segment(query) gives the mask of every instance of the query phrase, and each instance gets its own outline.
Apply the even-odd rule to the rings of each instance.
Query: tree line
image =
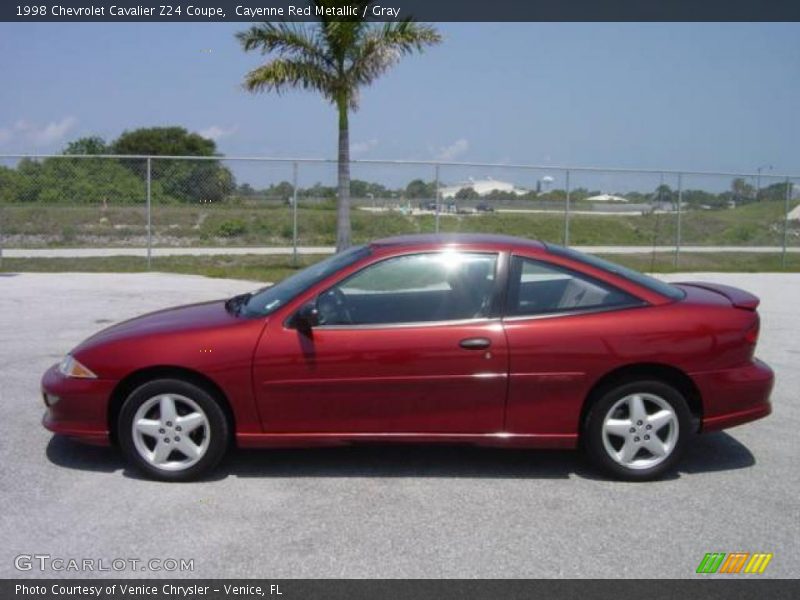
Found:
[[[144,159],[122,158],[130,155],[199,157],[204,160],[157,159],[151,162],[151,197],[157,203],[216,203],[240,200],[267,200],[289,202],[295,197],[291,182],[283,181],[258,189],[247,183],[237,185],[233,172],[222,163],[214,141],[178,126],[142,128],[124,132],[110,143],[97,136],[84,137],[70,142],[63,151],[64,158],[22,159],[15,168],[0,167],[0,202],[100,204],[141,203],[145,196],[147,163]],[[689,188],[682,192],[682,201],[690,207],[723,208],[759,201],[784,200],[787,184],[779,182],[758,189],[743,178],[734,178],[728,190],[717,192]],[[359,199],[413,201],[433,200],[436,196],[436,182],[414,179],[404,186],[394,187],[353,178],[349,183],[351,197]],[[482,196],[466,185],[455,196],[456,201],[484,199],[495,201],[566,201],[566,190],[529,191],[522,195],[496,189]],[[675,204],[678,200],[678,191],[663,183],[651,191],[634,191],[614,194],[632,203],[645,204]],[[297,190],[298,199],[330,200],[335,205],[340,193],[339,186],[316,184]],[[570,201],[581,202],[602,192],[580,187],[570,190]],[[82,158],[67,159],[77,156],[120,156],[119,160]]]
[[[97,136],[86,137],[70,142],[62,153],[66,156],[87,155],[136,155],[204,157],[208,160],[176,160],[162,159],[151,162],[151,193],[153,200],[161,202],[218,202],[230,196],[236,189],[235,179],[231,171],[219,161],[215,142],[180,127],[152,127],[126,131],[109,143]],[[72,160],[54,157],[40,160],[22,159],[15,168],[0,167],[0,201],[12,202],[73,203],[141,203],[145,195],[147,164],[145,159],[121,158],[117,160],[107,159],[76,158]]]
[[[779,182],[757,189],[739,177],[731,182],[730,189],[718,192],[696,189],[683,190],[680,197],[683,204],[695,208],[728,208],[759,201],[769,201],[784,200],[786,192],[786,182]],[[391,188],[378,183],[354,179],[350,182],[352,198],[363,199],[411,201],[436,199],[436,182],[414,179],[404,187]],[[565,189],[555,189],[547,191],[530,190],[523,194],[496,189],[482,195],[473,188],[466,185],[454,195],[455,202],[467,200],[514,201],[518,202],[537,201],[566,202],[567,193]],[[676,205],[679,199],[678,191],[663,183],[651,191],[617,192],[613,194],[630,203],[657,205]],[[288,202],[293,198],[293,185],[286,180],[258,190],[246,183],[238,187],[236,193],[240,196],[251,198],[278,199]],[[336,200],[338,189],[334,186],[327,186],[317,183],[312,187],[298,188],[298,199],[308,198]],[[579,187],[570,190],[570,202],[583,202],[592,197],[600,195],[602,191]]]

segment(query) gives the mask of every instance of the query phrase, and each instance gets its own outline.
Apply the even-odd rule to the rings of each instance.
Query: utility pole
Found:
[[[769,165],[758,166],[757,170],[756,188],[755,201],[759,200],[760,191],[761,187],[761,174],[764,169],[771,170],[773,166]]]

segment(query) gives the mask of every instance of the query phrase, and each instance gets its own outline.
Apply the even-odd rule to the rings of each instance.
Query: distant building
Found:
[[[623,197],[609,194],[601,194],[589,197],[585,200],[592,202],[628,202],[628,199]]]
[[[477,194],[481,196],[486,196],[495,190],[502,192],[512,193],[519,196],[526,194],[528,190],[517,187],[512,183],[496,180],[489,177],[481,180],[475,180],[471,178],[465,182],[441,188],[441,193],[443,198],[454,198],[459,191],[470,188],[474,189]]]

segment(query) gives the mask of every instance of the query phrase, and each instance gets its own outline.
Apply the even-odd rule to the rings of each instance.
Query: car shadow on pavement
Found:
[[[581,452],[569,451],[486,448],[461,445],[359,445],[353,446],[301,449],[233,450],[206,481],[216,481],[230,477],[431,477],[454,478],[527,478],[532,479],[567,478],[572,475],[586,479],[606,479]],[[686,474],[734,470],[752,467],[756,461],[749,449],[729,434],[721,432],[696,437],[680,462],[678,470],[667,475],[664,479],[674,479]],[[54,435],[47,447],[46,454],[51,463],[62,467],[86,471],[107,472],[122,471],[125,476],[140,478],[138,472],[128,468],[118,449],[88,446]]]
[[[507,449],[444,444],[398,445],[371,444],[328,448],[266,450],[238,450],[231,454],[221,467],[219,475],[227,474],[239,477],[363,477],[488,478],[566,478],[573,474],[587,478],[595,477],[591,467],[580,453],[571,451]]]
[[[687,449],[678,467],[680,472],[689,474],[733,470],[747,468],[755,465],[756,461],[755,457],[747,447],[732,436],[725,432],[715,432],[696,436]]]
[[[109,473],[122,470],[127,468],[124,458],[116,448],[89,445],[81,443],[60,435],[53,435],[46,447],[46,457],[52,464],[62,467],[79,470]]]

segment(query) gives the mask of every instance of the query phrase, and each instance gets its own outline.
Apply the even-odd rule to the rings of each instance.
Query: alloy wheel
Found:
[[[639,470],[651,468],[665,461],[675,449],[679,434],[679,419],[673,407],[663,397],[650,393],[635,393],[625,396],[613,404],[603,420],[602,431],[602,441],[606,452],[617,463],[629,469]]]
[[[211,431],[208,417],[205,412],[193,399],[177,394],[159,394],[148,399],[137,409],[131,424],[131,430],[134,447],[141,457],[151,466],[164,471],[180,471],[190,468],[203,458],[209,447]]]

